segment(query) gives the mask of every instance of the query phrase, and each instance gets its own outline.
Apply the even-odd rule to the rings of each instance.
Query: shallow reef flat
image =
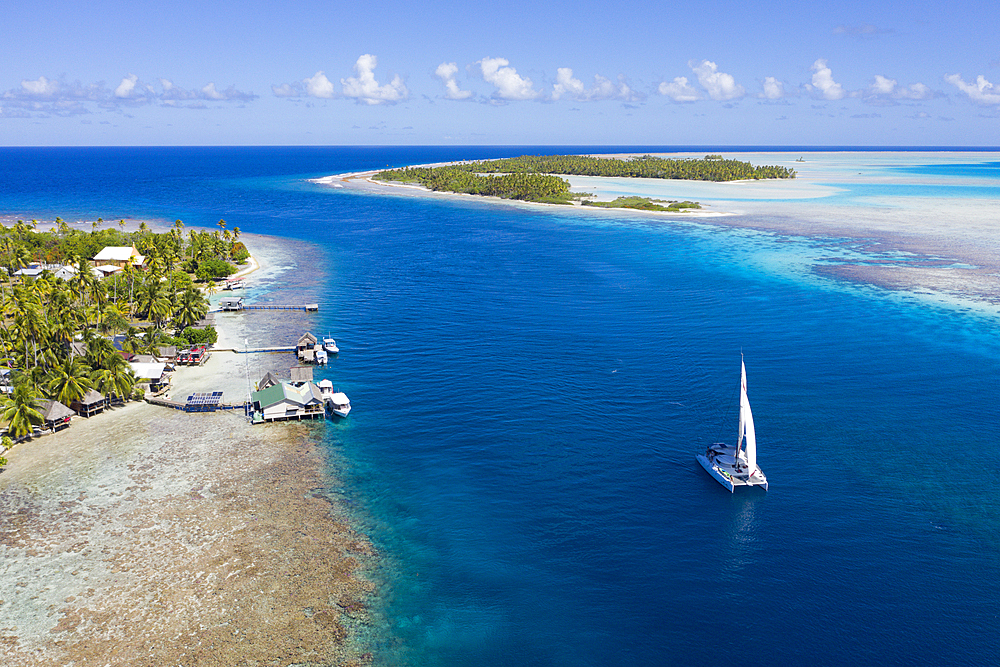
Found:
[[[367,656],[351,647],[348,625],[364,620],[372,586],[357,574],[360,564],[374,555],[371,543],[354,531],[320,490],[328,487],[321,453],[310,443],[309,426],[301,424],[250,427],[239,414],[184,414],[138,403],[72,426],[72,437],[49,437],[17,446],[14,466],[0,477],[0,511],[5,519],[0,530],[0,640],[6,665],[97,665],[363,663]]]

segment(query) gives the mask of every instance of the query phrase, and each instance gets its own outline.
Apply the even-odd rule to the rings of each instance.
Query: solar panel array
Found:
[[[199,392],[188,396],[186,403],[185,410],[189,412],[208,412],[218,410],[222,397],[223,392],[219,391],[215,392]]]

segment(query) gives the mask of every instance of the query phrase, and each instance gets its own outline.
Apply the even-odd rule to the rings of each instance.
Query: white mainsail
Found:
[[[757,468],[756,459],[756,445],[755,430],[752,413],[748,397],[745,365],[741,358],[741,377],[739,423],[739,439],[737,443],[737,460],[739,456],[739,451],[745,437],[745,449],[749,475],[752,475]]]
[[[762,486],[767,491],[768,483],[762,470],[757,466],[756,453],[756,437],[754,421],[748,397],[746,371],[741,354],[741,371],[738,428],[738,436],[735,449],[722,443],[716,443],[709,446],[704,453],[696,456],[699,463],[710,475],[731,492],[738,486]]]

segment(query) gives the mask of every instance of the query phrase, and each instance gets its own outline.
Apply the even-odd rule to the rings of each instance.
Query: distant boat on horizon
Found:
[[[721,443],[709,445],[704,454],[697,455],[697,460],[708,473],[731,492],[738,486],[763,486],[766,491],[769,484],[762,470],[757,466],[756,455],[756,437],[752,413],[748,397],[745,364],[741,355],[740,405],[739,412],[738,437],[735,447]]]

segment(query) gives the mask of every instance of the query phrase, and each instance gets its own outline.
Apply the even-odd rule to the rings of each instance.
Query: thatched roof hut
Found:
[[[81,400],[73,402],[70,407],[78,414],[88,418],[96,414],[103,412],[106,404],[106,400],[104,396],[90,388]]]
[[[60,402],[49,399],[40,399],[38,408],[44,419],[45,427],[57,431],[69,426],[70,421],[77,413]]]

